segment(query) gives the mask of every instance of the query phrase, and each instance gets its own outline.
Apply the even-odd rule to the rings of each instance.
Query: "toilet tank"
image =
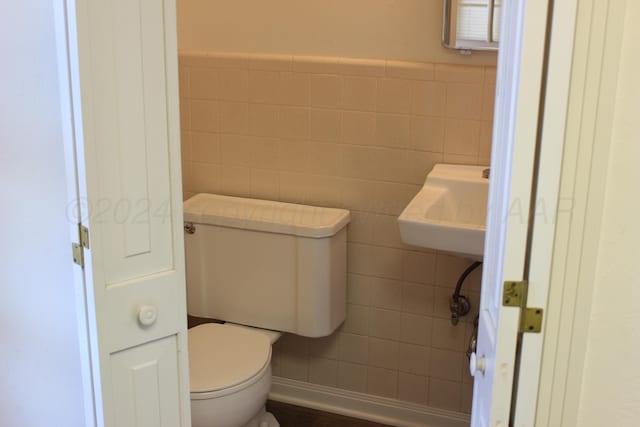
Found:
[[[329,336],[344,320],[346,313],[346,226],[350,220],[350,212],[342,209],[326,208],[208,194],[198,194],[184,203],[187,298],[188,313],[193,316],[211,318],[311,337]]]

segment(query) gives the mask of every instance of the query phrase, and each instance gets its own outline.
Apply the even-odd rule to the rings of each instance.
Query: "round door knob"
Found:
[[[470,356],[469,365],[470,372],[471,376],[475,376],[477,372],[484,375],[485,369],[485,357],[478,357],[474,351]]]
[[[144,305],[140,307],[138,314],[138,320],[141,326],[147,327],[152,325],[156,322],[158,315],[158,311],[156,307],[152,305]]]

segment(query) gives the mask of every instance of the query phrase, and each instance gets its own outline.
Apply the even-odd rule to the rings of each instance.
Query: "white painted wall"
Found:
[[[498,56],[494,53],[474,53],[470,58],[441,47],[442,0],[200,0],[178,0],[178,14],[179,48],[187,50],[211,50],[225,52],[233,51],[353,57],[483,65],[495,65]]]
[[[640,349],[640,201],[638,197],[638,184],[640,180],[640,130],[637,125],[640,113],[640,57],[637,52],[640,41],[640,3],[628,1],[627,5],[614,121],[602,228],[599,247],[596,282],[593,299],[578,423],[580,427],[623,426],[637,426],[640,418],[640,368],[638,364]]]
[[[0,17],[0,146],[0,425],[7,427],[83,426],[84,419],[80,362],[68,224],[65,211],[66,189],[58,86],[53,1],[21,0],[3,2]]]

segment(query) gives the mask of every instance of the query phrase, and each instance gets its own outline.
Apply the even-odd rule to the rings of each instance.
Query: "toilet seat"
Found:
[[[194,327],[188,331],[191,399],[210,399],[237,392],[257,382],[270,370],[271,346],[269,338],[260,332],[230,325],[222,324],[207,323]]]

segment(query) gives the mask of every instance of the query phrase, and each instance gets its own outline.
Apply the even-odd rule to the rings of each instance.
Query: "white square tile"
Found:
[[[311,92],[310,101],[312,106],[319,107],[330,107],[334,108],[342,106],[342,98],[343,84],[342,77],[337,75],[317,75],[315,74],[311,76]]]
[[[425,315],[429,315],[433,314],[435,297],[434,287],[427,285],[411,283],[404,283],[403,287],[402,302],[403,300],[402,308],[404,312]]]
[[[226,166],[243,166],[247,167],[251,166],[252,154],[252,149],[253,147],[250,138],[244,135],[226,134],[220,134],[220,151],[221,163]]]
[[[424,316],[406,313],[402,313],[401,320],[401,341],[407,343],[415,344],[423,346],[430,346],[431,342],[432,328],[433,322],[431,317]]]
[[[221,166],[219,172],[219,186],[221,194],[240,197],[249,197],[251,194],[251,171],[249,168],[238,166]]]
[[[436,164],[443,162],[444,157],[442,153],[436,153],[417,151],[411,151],[409,157],[409,171],[410,173],[409,182],[416,184],[423,185],[426,180],[427,176],[433,169]]]
[[[456,284],[459,276],[473,263],[465,258],[448,255],[438,252],[436,260],[436,284],[439,286],[443,286],[453,288]],[[481,276],[482,267],[480,267],[469,276],[465,282],[465,290],[467,286],[480,288],[479,287]]]
[[[428,405],[433,407],[447,410],[458,411],[460,410],[462,383],[449,381],[434,378],[430,378],[429,385],[429,394]]]
[[[402,265],[403,253],[400,249],[372,246],[371,249],[371,269],[372,275],[379,277],[393,279],[400,279],[402,276]]]
[[[444,119],[422,116],[412,116],[411,121],[411,142],[410,147],[415,150],[426,151],[436,153],[442,153],[444,150],[444,145],[445,123]]]
[[[339,139],[342,142],[350,144],[365,145],[374,145],[376,134],[376,114],[363,112],[354,112],[346,111],[342,113],[341,128]]]
[[[279,356],[278,373],[283,377],[301,381],[308,381],[309,377],[308,378],[309,371],[308,360],[305,356],[294,353],[286,352],[282,352]]]
[[[465,83],[458,83],[452,82],[446,84],[446,116],[450,118],[467,119],[472,119],[477,120],[481,119],[483,106],[483,87],[481,84]]]
[[[192,150],[192,154],[195,161],[207,163],[218,163],[221,161],[220,146],[220,135],[213,133],[191,132]]]
[[[310,137],[312,140],[325,141],[337,141],[340,133],[341,123],[341,115],[340,111],[327,109],[314,109],[316,108],[310,110]]]
[[[313,338],[309,340],[309,356],[315,358],[319,358],[338,359],[339,355],[338,344],[338,333],[332,333],[334,334],[325,337]]]
[[[180,136],[181,160],[186,161],[192,161],[192,147],[191,132],[186,130],[182,130]]]
[[[338,363],[337,386],[340,388],[363,393],[367,391],[367,366],[341,361]]]
[[[279,123],[279,136],[285,138],[306,139],[309,137],[310,123],[310,113],[309,109],[300,107],[292,107],[284,106],[280,108]]]
[[[465,330],[464,325],[460,324],[454,327],[448,319],[434,318],[433,323],[432,342],[432,346],[436,348],[458,351],[465,351],[465,344],[464,340],[465,336]]]
[[[471,412],[473,400],[473,384],[463,384],[461,394],[461,408],[460,410],[464,413],[470,414]]]
[[[393,215],[375,215],[373,218],[373,243],[382,246],[401,248],[405,247],[404,243],[401,240],[397,217]],[[398,178],[402,177],[405,174],[397,174]],[[410,156],[409,152],[407,155]]]
[[[404,258],[403,267],[404,271],[403,278],[405,281],[425,284],[433,284],[435,280],[436,258],[435,254],[416,251],[404,251]]]
[[[370,367],[367,370],[368,382],[367,389],[367,393],[390,398],[396,398],[398,391],[398,372],[394,370],[390,370],[382,368]]]
[[[190,114],[190,129],[194,131],[211,132],[216,132],[219,130],[220,112],[219,104],[217,101],[191,100],[189,104]]]
[[[400,323],[401,313],[397,311],[373,308],[371,309],[370,326],[370,336],[374,337],[387,339],[396,341],[400,339]]]
[[[222,100],[235,101],[248,101],[248,71],[239,69],[217,69],[218,77],[218,98]]]
[[[290,333],[283,334],[278,342],[281,348],[288,352],[307,355],[309,354],[309,348],[312,338],[310,338]]]
[[[385,340],[376,338],[369,338],[369,365],[389,369],[398,369],[399,343],[396,341]]]
[[[494,114],[495,95],[496,89],[495,84],[486,84],[483,86],[482,113],[482,119],[488,121],[492,122]]]
[[[411,83],[409,80],[393,79],[378,79],[377,111],[381,112],[409,114],[411,110]]]
[[[278,161],[279,168],[281,171],[302,172],[306,172],[307,152],[307,144],[301,141],[293,140],[282,140],[279,142]]]
[[[378,114],[376,124],[376,145],[394,148],[405,148],[409,147],[411,139],[410,117],[406,115]]]
[[[473,156],[477,157],[479,152],[480,132],[481,122],[476,120],[452,119],[447,119],[445,126],[444,152],[447,154]]]
[[[249,102],[275,104],[279,101],[280,72],[274,71],[250,70],[248,75],[249,95]]]
[[[304,181],[306,175],[302,173],[290,172],[286,172],[280,171],[280,201],[288,203],[293,203],[304,204],[308,192],[308,188]]]
[[[402,301],[402,282],[397,280],[379,278],[375,277],[371,277],[369,281],[369,288],[370,302],[371,306],[393,310],[401,311]]]
[[[342,156],[342,145],[323,142],[322,143],[310,142],[308,145],[308,152],[307,171],[312,174],[338,176],[340,171],[340,164]]]
[[[309,382],[322,385],[334,387],[337,385],[337,380],[338,362],[335,360],[319,358],[314,358],[309,360]]]
[[[372,243],[373,239],[373,230],[375,214],[369,213],[368,212],[352,211],[351,214],[351,221],[348,225],[347,234],[348,232],[347,238],[349,242],[367,243],[368,244]]]
[[[347,306],[347,316],[340,330],[345,333],[364,335],[369,335],[370,311],[369,307],[359,305],[349,304]]]
[[[485,76],[484,67],[478,66],[468,66],[449,64],[435,64],[435,79],[439,81],[472,83],[480,83],[484,82]]]
[[[450,320],[451,316],[450,305],[450,300],[452,295],[454,291],[453,287],[449,288],[440,287],[436,286],[434,289],[435,293],[434,309],[433,316],[443,319]]]
[[[377,91],[377,81],[375,78],[365,77],[350,77],[348,76],[343,78],[343,108],[348,109],[362,111],[375,111],[376,107]]]
[[[369,277],[355,274],[348,274],[347,281],[347,302],[352,304],[369,305],[370,303],[370,290]]]
[[[432,348],[430,358],[430,368],[429,377],[453,381],[462,382],[462,358],[465,357],[463,353],[459,352]]]
[[[192,99],[218,99],[218,75],[216,70],[204,67],[190,67],[188,74],[188,79],[187,85],[188,91],[185,95]]]
[[[428,347],[402,343],[399,346],[399,371],[412,374],[425,376],[429,375],[430,361],[430,348]]]
[[[252,145],[252,156],[251,166],[260,169],[269,169],[275,171],[278,167],[279,141],[277,138],[263,137],[249,137]]]
[[[339,333],[338,338],[338,353],[339,360],[355,363],[363,364],[367,364],[369,359],[369,347],[368,338],[365,336],[343,333]]]
[[[220,191],[220,165],[207,163],[191,162],[190,179],[188,190],[194,193],[216,193]]]
[[[443,117],[445,114],[445,102],[446,96],[445,85],[440,82],[414,81],[412,84],[411,113],[417,115],[439,117]]]
[[[275,105],[253,104],[249,104],[248,119],[249,134],[260,136],[274,137],[278,136],[279,126],[279,118],[280,108]]]
[[[304,106],[310,105],[310,78],[309,74],[288,72],[281,72],[280,74],[278,102],[285,105]]]
[[[398,382],[398,399],[404,401],[410,402],[422,405],[426,405],[428,400],[428,393],[429,381],[427,377],[400,372]]]
[[[253,198],[273,200],[279,200],[279,174],[277,171],[258,169],[251,169],[251,195]]]
[[[221,101],[219,104],[220,112],[220,132],[242,134],[246,134],[248,130],[248,103],[230,102]]]

